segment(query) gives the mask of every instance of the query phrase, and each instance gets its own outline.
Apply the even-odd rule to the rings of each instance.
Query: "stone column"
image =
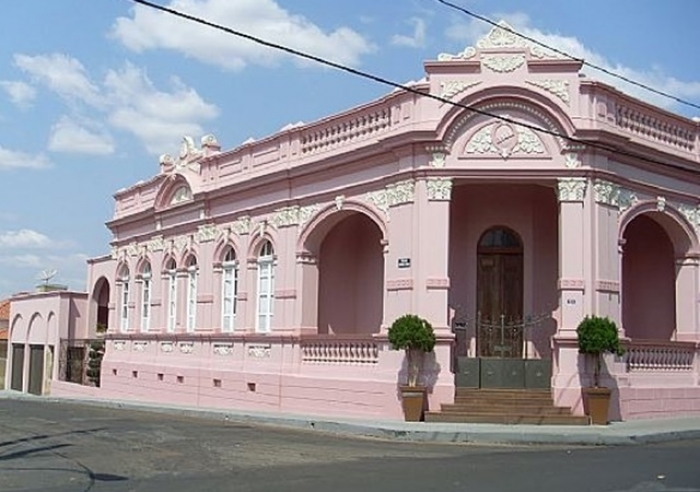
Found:
[[[587,308],[585,272],[587,255],[590,249],[586,244],[590,237],[590,228],[587,229],[587,222],[584,212],[584,199],[586,194],[587,182],[586,178],[563,178],[558,180],[558,197],[560,206],[559,215],[559,299],[560,306],[558,325],[558,336],[575,337],[575,331],[578,324],[585,314]]]

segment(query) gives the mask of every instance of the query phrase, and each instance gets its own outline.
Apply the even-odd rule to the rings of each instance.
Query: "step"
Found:
[[[468,406],[448,404],[444,404],[440,407],[442,412],[451,413],[489,413],[512,414],[551,415],[571,415],[571,409],[566,407],[542,406],[522,406],[514,407],[492,406]]]
[[[589,417],[566,415],[543,415],[515,414],[483,413],[431,412],[426,412],[425,417],[425,422],[462,423],[484,423],[514,425],[520,424],[527,425],[589,425]]]
[[[529,398],[524,396],[519,398],[498,397],[476,396],[472,397],[458,396],[454,398],[454,403],[473,404],[494,404],[513,405],[533,403],[540,405],[548,405],[555,406],[552,397],[543,398],[545,397],[535,397]]]
[[[551,389],[531,389],[483,388],[471,388],[457,387],[455,390],[455,397],[462,397],[506,398],[551,398]]]

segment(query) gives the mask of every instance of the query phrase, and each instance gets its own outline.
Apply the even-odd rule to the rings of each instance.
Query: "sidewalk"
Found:
[[[232,410],[209,409],[83,398],[41,397],[6,390],[0,392],[0,399],[27,399],[90,405],[107,408],[119,408],[162,413],[173,415],[287,428],[319,431],[339,435],[416,442],[491,444],[528,445],[635,445],[695,439],[700,439],[700,416],[696,417],[615,422],[607,426],[580,426],[472,424],[416,423],[393,421],[372,421],[271,413],[255,413]]]

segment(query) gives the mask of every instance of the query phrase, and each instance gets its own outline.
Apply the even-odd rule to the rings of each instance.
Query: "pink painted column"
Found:
[[[448,266],[449,262],[450,203],[452,186],[452,179],[440,177],[417,181],[416,190],[415,240],[416,244],[415,255],[417,264],[414,273],[415,291],[417,312],[432,323],[438,335],[451,334],[451,329],[449,324],[448,299],[450,283]]]
[[[620,189],[618,185],[604,180],[596,180],[594,184],[594,194],[595,202],[593,206],[594,235],[590,238],[595,254],[595,268],[593,310],[597,315],[610,317],[621,328],[621,298],[620,300],[622,258],[620,253],[619,238],[619,199]]]
[[[676,259],[676,339],[680,341],[700,341],[700,333],[698,329],[698,274],[700,262],[699,258],[692,256]]]
[[[590,237],[586,230],[586,218],[584,212],[584,201],[587,184],[586,178],[565,178],[558,181],[558,198],[560,203],[559,218],[559,303],[560,301],[558,336],[575,337],[575,331],[578,324],[585,314],[587,309],[585,296],[586,290],[586,256],[590,251],[590,246],[586,244]]]

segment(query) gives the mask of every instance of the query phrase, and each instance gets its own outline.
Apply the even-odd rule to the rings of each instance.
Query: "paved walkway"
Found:
[[[617,422],[602,426],[528,425],[417,423],[377,420],[373,421],[272,413],[249,412],[118,401],[82,398],[39,397],[6,390],[0,392],[0,399],[7,398],[19,399],[23,398],[40,399],[53,402],[68,402],[112,408],[123,408],[226,421],[233,421],[272,426],[310,430],[350,436],[420,442],[529,445],[538,444],[561,445],[634,445],[683,440],[700,439],[700,417],[674,418]]]

